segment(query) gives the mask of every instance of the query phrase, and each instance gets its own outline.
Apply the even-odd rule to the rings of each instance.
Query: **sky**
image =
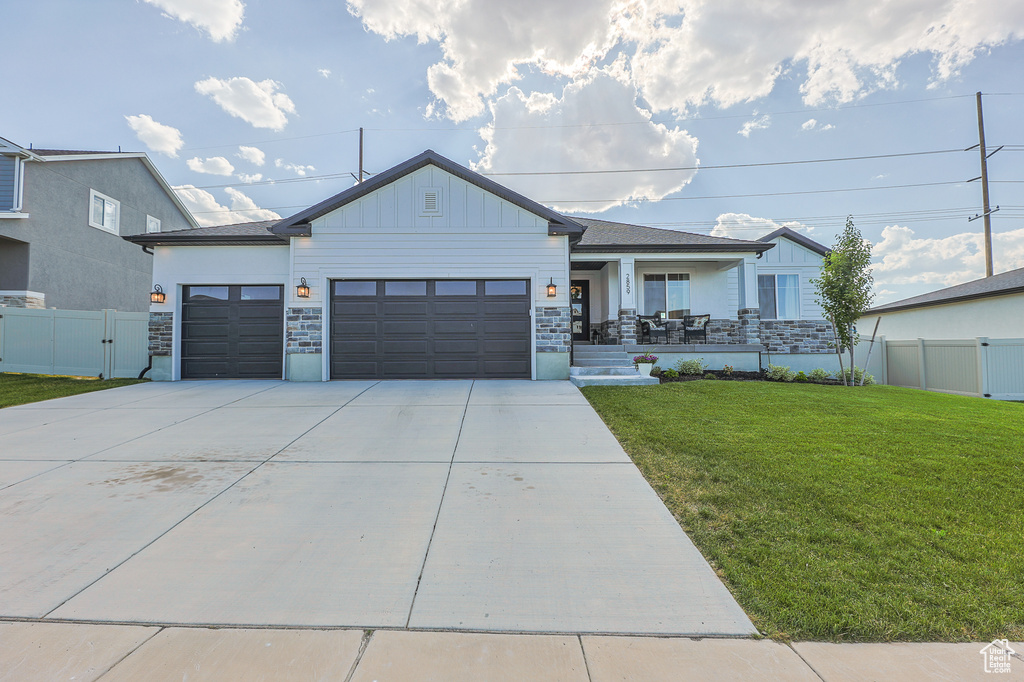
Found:
[[[0,109],[0,136],[26,147],[146,152],[203,226],[288,216],[352,186],[358,167],[358,128],[364,128],[364,169],[379,173],[429,148],[563,213],[750,240],[786,224],[829,247],[850,215],[873,251],[876,305],[984,276],[983,220],[968,221],[982,210],[979,151],[964,151],[979,142],[975,92],[982,91],[987,148],[1005,147],[989,158],[995,273],[1024,266],[1024,0],[589,0],[520,0],[510,4],[481,0],[89,0],[38,0],[5,4],[2,11],[8,57],[0,67],[7,100]]]

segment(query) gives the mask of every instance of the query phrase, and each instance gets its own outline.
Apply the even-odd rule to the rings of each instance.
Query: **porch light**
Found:
[[[161,285],[157,284],[154,287],[154,291],[151,292],[151,303],[162,304],[166,301],[166,295],[163,291]]]
[[[549,278],[549,283],[547,286],[547,297],[552,298],[556,297],[556,290],[557,288],[553,281],[553,278]]]
[[[297,297],[302,298],[309,298],[310,294],[310,289],[304,277],[301,277],[301,284],[297,286],[296,291]]]

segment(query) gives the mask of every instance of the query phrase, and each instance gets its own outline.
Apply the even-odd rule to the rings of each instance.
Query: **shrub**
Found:
[[[714,373],[709,372],[705,374],[703,378],[706,380],[714,380],[718,378],[713,374]]]
[[[666,369],[661,372],[661,377],[668,379],[674,379],[679,377],[679,372],[673,369]]]
[[[813,382],[818,383],[823,383],[831,378],[831,374],[822,368],[816,368],[811,371],[809,375],[809,379]]]
[[[700,375],[708,368],[701,357],[697,359],[685,360],[679,360],[676,365],[676,368],[680,374],[689,375]]]
[[[865,374],[864,369],[856,366],[854,373],[854,382],[856,385],[860,385],[861,379]],[[846,383],[849,383],[850,371],[848,368],[841,372],[837,371],[834,376],[841,381],[845,379]],[[864,385],[872,385],[876,383],[875,378],[868,373],[864,379]]]
[[[734,369],[732,365],[725,364],[723,368],[723,372],[724,376],[728,377],[732,377]]]
[[[800,383],[805,383],[809,382],[809,378],[804,371],[799,371],[796,375],[792,381]]]
[[[773,381],[788,382],[794,381],[796,374],[787,366],[778,366],[770,364],[765,372],[766,378]]]

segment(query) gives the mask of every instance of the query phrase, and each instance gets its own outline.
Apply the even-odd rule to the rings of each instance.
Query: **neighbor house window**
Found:
[[[643,310],[643,315],[656,315],[666,312],[666,317],[670,319],[680,319],[689,314],[690,304],[689,275],[678,273],[666,273],[664,274],[644,274],[643,286],[644,303]]]
[[[118,233],[120,202],[98,192],[90,189],[90,210],[89,225],[115,234]]]
[[[161,226],[161,221],[157,218],[147,215],[147,233],[156,233],[160,232]]]
[[[761,319],[800,319],[799,304],[799,276],[794,274],[772,274],[768,275],[758,275],[758,290]]]

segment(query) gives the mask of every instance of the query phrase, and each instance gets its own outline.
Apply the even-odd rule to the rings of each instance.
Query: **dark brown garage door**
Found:
[[[529,284],[523,280],[340,280],[332,283],[330,331],[331,377],[337,379],[366,378],[531,378],[531,326]]]
[[[282,374],[283,335],[283,292],[281,285],[205,285],[183,287],[181,361],[181,378],[259,378],[280,379]]]

